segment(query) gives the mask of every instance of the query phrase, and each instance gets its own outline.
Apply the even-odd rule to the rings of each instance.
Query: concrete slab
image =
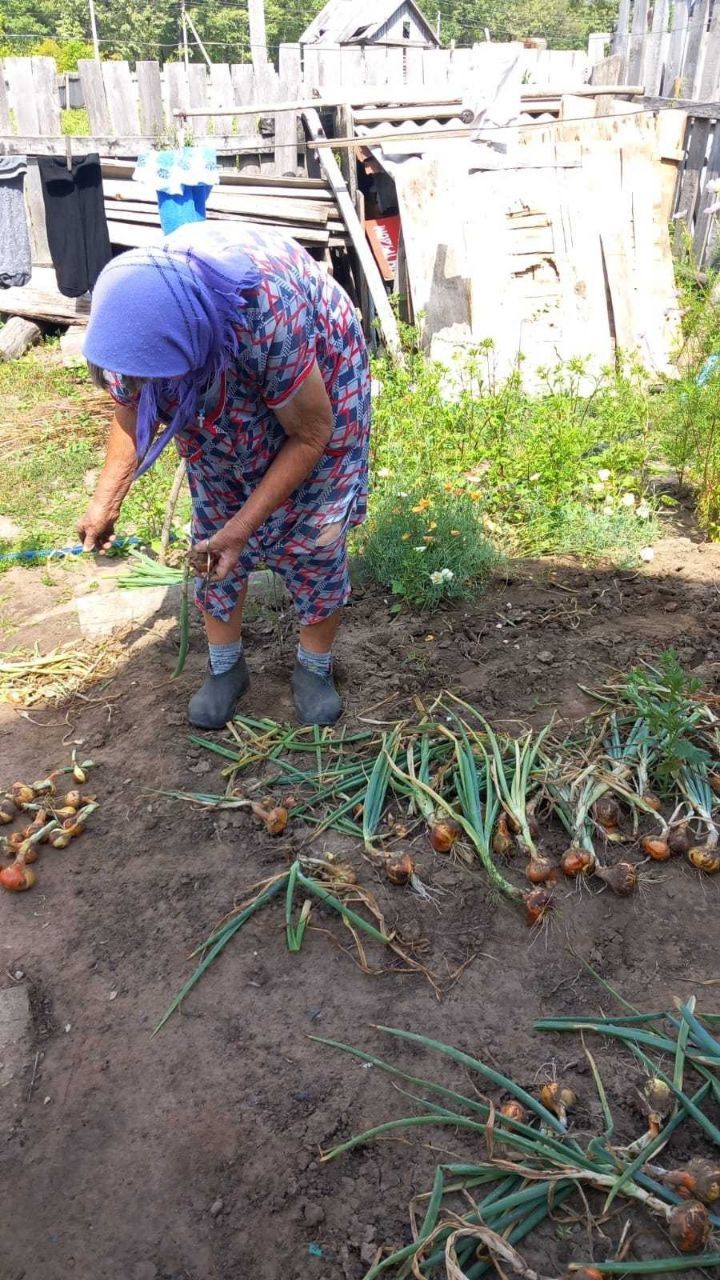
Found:
[[[180,602],[181,588],[178,584],[168,587],[154,587],[97,591],[78,595],[74,600],[81,632],[86,638],[93,639],[109,635],[115,630],[129,624],[146,622],[163,609],[177,611]],[[255,602],[278,608],[287,603],[288,595],[283,581],[268,569],[250,574],[248,599]]]
[[[31,1054],[31,1037],[32,1021],[27,988],[23,984],[0,990],[0,1087],[5,1087],[21,1074],[29,1062]]]

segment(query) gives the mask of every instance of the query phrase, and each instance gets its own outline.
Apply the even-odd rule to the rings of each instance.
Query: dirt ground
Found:
[[[127,636],[125,658],[104,689],[24,715],[0,705],[0,755],[4,782],[34,778],[66,760],[73,741],[98,763],[91,782],[103,803],[87,833],[63,852],[44,851],[36,890],[0,900],[0,988],[21,984],[30,992],[34,1036],[24,1072],[0,1093],[0,1280],[360,1280],[379,1246],[408,1242],[408,1201],[429,1187],[440,1150],[471,1154],[473,1146],[443,1131],[373,1145],[325,1164],[318,1151],[372,1124],[414,1110],[386,1076],[309,1039],[314,1034],[341,1039],[463,1088],[466,1078],[441,1060],[388,1042],[373,1025],[382,1021],[456,1044],[533,1088],[542,1072],[555,1068],[578,1090],[577,1127],[598,1132],[598,1103],[578,1039],[532,1032],[535,1018],[611,1007],[577,957],[583,956],[643,1008],[668,1008],[674,996],[697,994],[701,1008],[717,1010],[718,948],[718,885],[679,862],[641,866],[641,888],[631,900],[564,887],[549,927],[534,935],[511,907],[491,900],[483,873],[432,854],[420,839],[414,852],[422,880],[443,892],[436,907],[384,882],[355,847],[348,856],[403,936],[430,941],[425,960],[449,990],[441,1001],[421,974],[359,971],[335,920],[314,917],[333,934],[311,929],[299,956],[286,951],[281,908],[267,910],[245,927],[157,1038],[150,1031],[189,971],[188,955],[246,887],[282,868],[307,832],[272,841],[244,813],[214,815],[152,795],[155,788],[221,790],[220,760],[189,744],[183,709],[206,661],[197,631],[184,677],[170,682],[176,638],[171,619],[161,616]],[[425,619],[392,616],[377,592],[357,593],[337,651],[349,718],[395,719],[413,693],[427,698],[446,687],[480,706],[497,726],[580,722],[594,706],[581,689],[672,646],[712,691],[720,692],[720,550],[686,533],[667,538],[643,572],[585,571],[570,563],[518,564],[476,604]],[[74,612],[61,607],[78,582],[76,570],[15,570],[0,579],[0,592],[17,630],[2,647],[55,644],[78,633]],[[245,635],[254,680],[244,708],[251,716],[290,717],[291,624],[260,610]],[[553,1277],[589,1252],[585,1225],[547,1224],[524,1249],[533,1266]],[[627,1140],[641,1131],[628,1103],[637,1075],[630,1058],[594,1043],[606,1087]],[[628,1214],[620,1204],[596,1236],[598,1256],[613,1256]],[[632,1237],[632,1256],[668,1253],[669,1245],[645,1218]],[[341,847],[332,833],[318,840],[321,851]],[[379,971],[388,959],[371,948],[370,959]],[[454,985],[449,976],[471,959]]]

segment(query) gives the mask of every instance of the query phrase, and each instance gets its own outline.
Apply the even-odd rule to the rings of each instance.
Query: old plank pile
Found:
[[[348,241],[346,229],[327,184],[319,179],[250,176],[230,170],[222,170],[219,184],[214,189],[207,202],[207,214],[210,221],[239,221],[274,227],[290,235],[308,249],[346,248]],[[130,178],[133,165],[106,159],[102,165],[106,215],[112,244],[124,248],[158,242],[162,239],[155,192]]]
[[[574,115],[577,104],[568,103],[568,118],[551,125],[519,128],[517,142],[503,158],[489,148],[455,146],[390,167],[397,185],[412,306],[433,355],[450,366],[454,357],[490,339],[489,376],[504,378],[520,363],[527,386],[542,386],[544,370],[577,357],[588,361],[588,388],[601,367],[612,364],[622,351],[638,355],[646,367],[659,373],[670,372],[679,337],[679,315],[667,222],[671,209],[685,121],[683,112],[639,113],[619,102],[616,115],[579,120]]]

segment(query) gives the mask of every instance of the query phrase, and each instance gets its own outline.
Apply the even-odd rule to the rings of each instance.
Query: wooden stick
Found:
[[[324,149],[319,152],[319,162],[332,189],[339,209],[353,243],[354,249],[367,282],[386,345],[398,362],[402,362],[402,355],[399,328],[374,257],[368,243],[347,186],[339,166],[331,150]],[[308,132],[314,141],[325,137],[317,110],[311,109],[302,112]]]
[[[159,563],[164,565],[166,562],[172,525],[177,504],[186,474],[186,462],[183,457],[177,465],[168,499],[161,534],[161,538],[159,554]]]

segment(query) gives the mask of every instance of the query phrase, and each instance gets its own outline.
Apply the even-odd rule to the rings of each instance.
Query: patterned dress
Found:
[[[307,480],[272,514],[249,541],[233,573],[221,582],[195,585],[198,606],[220,620],[227,620],[252,569],[263,564],[283,576],[301,623],[308,625],[325,619],[348,600],[350,594],[346,540],[347,530],[366,518],[370,410],[370,384],[367,351],[360,324],[350,299],[331,277],[293,241],[272,230],[241,224],[201,224],[182,228],[165,241],[167,248],[217,249],[227,242],[241,245],[261,272],[262,280],[237,315],[238,353],[216,386],[209,388],[196,421],[174,437],[179,451],[186,460],[193,507],[193,541],[200,541],[219,531],[247,500],[287,439],[274,412],[291,399],[317,364],[332,406],[334,428],[324,454]],[[110,391],[119,403],[133,404],[120,377],[110,378]],[[174,407],[171,396],[161,402],[162,418],[169,417]],[[338,531],[329,544],[323,537],[323,530],[338,525]]]

